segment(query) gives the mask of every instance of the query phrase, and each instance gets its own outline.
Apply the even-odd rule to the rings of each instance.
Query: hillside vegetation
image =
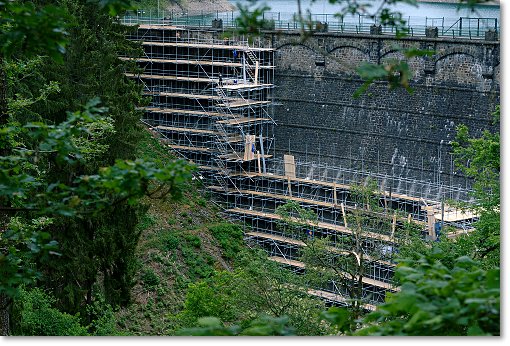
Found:
[[[459,126],[451,148],[458,169],[474,181],[474,196],[480,204],[470,207],[480,215],[473,232],[450,240],[443,236],[436,242],[408,238],[400,249],[396,277],[400,291],[389,295],[376,311],[363,316],[355,298],[353,308],[326,307],[324,301],[309,295],[307,288],[343,272],[335,253],[326,251],[329,267],[325,267],[320,253],[307,252],[299,254],[309,270],[300,276],[267,259],[266,253],[243,241],[245,226],[222,219],[219,208],[208,196],[193,164],[175,157],[140,124],[141,107],[148,104],[141,86],[124,74],[140,72],[135,63],[119,59],[119,55],[141,56],[140,44],[126,40],[129,29],[116,21],[126,8],[125,0],[88,1],[84,0],[30,1],[0,1],[0,204],[0,330],[2,335],[88,335],[92,336],[121,335],[500,335],[500,134],[487,131],[475,139],[466,126]],[[362,188],[359,210],[368,209],[374,192]],[[312,211],[292,204],[292,212],[315,218]],[[327,251],[329,240],[303,236]],[[299,225],[282,218],[282,229],[299,229]],[[260,23],[258,11],[243,23]],[[364,220],[360,212],[357,226],[362,232]],[[493,114],[495,124],[499,124],[499,107]]]
[[[211,276],[217,270],[232,270],[232,256],[243,246],[242,231],[238,226],[231,225],[218,215],[219,209],[204,191],[200,180],[194,180],[181,199],[177,201],[145,198],[144,203],[149,204],[149,209],[138,226],[142,232],[137,249],[138,268],[136,278],[136,283],[132,289],[132,305],[117,312],[117,316],[119,327],[129,333],[145,335],[159,335],[171,333],[176,324],[172,317],[182,310],[189,284]],[[137,154],[141,158],[162,160],[164,164],[174,159],[168,150],[146,132],[146,136],[140,144]],[[212,233],[211,229],[225,231],[234,230],[238,231],[226,243],[217,233]]]

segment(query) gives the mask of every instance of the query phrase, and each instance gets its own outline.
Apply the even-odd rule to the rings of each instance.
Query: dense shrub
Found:
[[[82,336],[87,335],[87,329],[81,325],[78,317],[60,311],[53,306],[56,299],[49,294],[38,288],[35,288],[30,290],[20,289],[20,295],[16,298],[14,306],[12,319],[14,323],[13,330],[13,335],[36,336]]]
[[[220,245],[223,250],[223,255],[225,258],[232,259],[240,252],[243,247],[243,231],[240,226],[229,223],[221,223],[213,225],[209,228],[214,237],[217,239]]]

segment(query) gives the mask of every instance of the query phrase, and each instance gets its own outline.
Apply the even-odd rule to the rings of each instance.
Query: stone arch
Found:
[[[313,49],[305,45],[296,43],[286,43],[276,48],[275,63],[279,70],[291,70],[295,71],[312,73],[315,68],[315,58],[317,54]]]
[[[279,50],[283,48],[291,46],[292,47],[296,46],[300,46],[308,49],[314,51],[314,49],[313,48],[302,43],[297,42],[293,41],[289,41],[291,42],[285,42],[278,45],[274,47],[275,50]]]
[[[476,60],[475,56],[472,54],[462,50],[450,50],[452,51],[445,52],[438,55],[436,55],[436,67],[438,62],[451,56],[460,55],[468,56],[469,57]]]
[[[483,82],[482,71],[482,64],[471,54],[463,52],[451,52],[440,56],[435,63],[435,81],[438,83],[465,85],[471,85],[476,86]]]
[[[439,45],[435,48],[436,52],[435,56],[437,60],[439,60],[450,55],[455,54],[461,54],[468,55],[476,59],[482,60],[483,56],[483,51],[480,45],[448,45],[445,43]]]
[[[385,58],[389,55],[393,54],[394,55],[399,55],[403,57],[403,56],[400,51],[401,50],[395,49],[387,49],[389,50],[383,51],[381,53],[380,58],[381,60]]]
[[[367,48],[362,46],[363,45],[345,44],[337,46],[336,46],[332,48],[328,51],[328,53],[332,53],[340,49],[346,48],[350,48],[358,51],[368,56],[368,52]]]
[[[326,69],[330,72],[336,73],[340,73],[355,74],[355,70],[361,63],[365,61],[369,61],[369,55],[367,51],[355,46],[349,45],[344,45],[342,46],[338,46],[330,50],[326,58]]]
[[[396,49],[392,49],[385,52],[381,55],[380,59],[380,63],[383,64],[390,61],[392,59],[399,61],[403,61],[401,60],[407,61],[410,70],[412,75],[412,79],[417,80],[422,76],[425,64],[423,57],[406,58],[402,52]]]

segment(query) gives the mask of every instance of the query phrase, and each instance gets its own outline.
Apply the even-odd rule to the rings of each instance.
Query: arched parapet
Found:
[[[483,83],[483,63],[471,54],[460,51],[458,52],[452,52],[439,56],[435,61],[435,74],[434,79],[436,83],[443,84],[451,84],[467,86],[477,86]]]
[[[369,48],[367,45],[365,40],[355,39],[345,39],[345,38],[341,40],[335,39],[333,39],[329,41],[327,53],[331,53],[340,49],[346,48],[350,48],[358,51],[365,54],[369,54]]]
[[[313,73],[315,69],[315,64],[317,53],[313,48],[301,43],[290,42],[276,47],[275,63],[281,71],[288,70],[296,71],[300,72]]]
[[[425,64],[425,60],[420,56],[410,58],[406,58],[404,54],[401,50],[396,49],[392,49],[382,53],[380,59],[380,63],[384,65],[384,64],[389,63],[393,60],[400,61],[406,61],[412,74],[411,79],[416,80],[420,79],[423,75]]]
[[[277,50],[283,47],[290,46],[303,46],[313,50],[318,50],[319,46],[317,40],[310,38],[306,40],[303,40],[300,35],[296,34],[288,34],[284,35],[278,35],[274,37],[273,44],[273,48]]]
[[[329,72],[334,73],[341,73],[352,74],[356,73],[355,70],[360,64],[364,62],[368,62],[370,59],[369,51],[356,46],[348,45],[344,45],[342,46],[338,46],[328,51],[326,58],[326,68]]]
[[[453,54],[463,54],[471,56],[476,59],[481,60],[483,59],[483,45],[456,44],[448,44],[443,43],[435,45],[435,57],[436,61]]]
[[[479,54],[473,54],[473,52],[466,51],[465,49],[451,49],[437,53],[434,56],[436,66],[438,62],[452,56],[466,56],[470,57],[474,60],[478,60],[477,55]]]

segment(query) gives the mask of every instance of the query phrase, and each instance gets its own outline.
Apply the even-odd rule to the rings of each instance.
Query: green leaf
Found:
[[[469,336],[480,336],[487,335],[487,333],[483,333],[485,332],[477,325],[473,325],[468,327],[467,334]]]
[[[488,271],[486,275],[486,279],[487,287],[490,289],[499,289],[500,287],[500,270],[499,268],[497,269],[492,269]]]
[[[351,320],[351,314],[349,310],[345,308],[331,307],[326,311],[321,314],[322,317],[333,325],[335,325],[340,331],[345,332],[350,330],[352,321]]]

